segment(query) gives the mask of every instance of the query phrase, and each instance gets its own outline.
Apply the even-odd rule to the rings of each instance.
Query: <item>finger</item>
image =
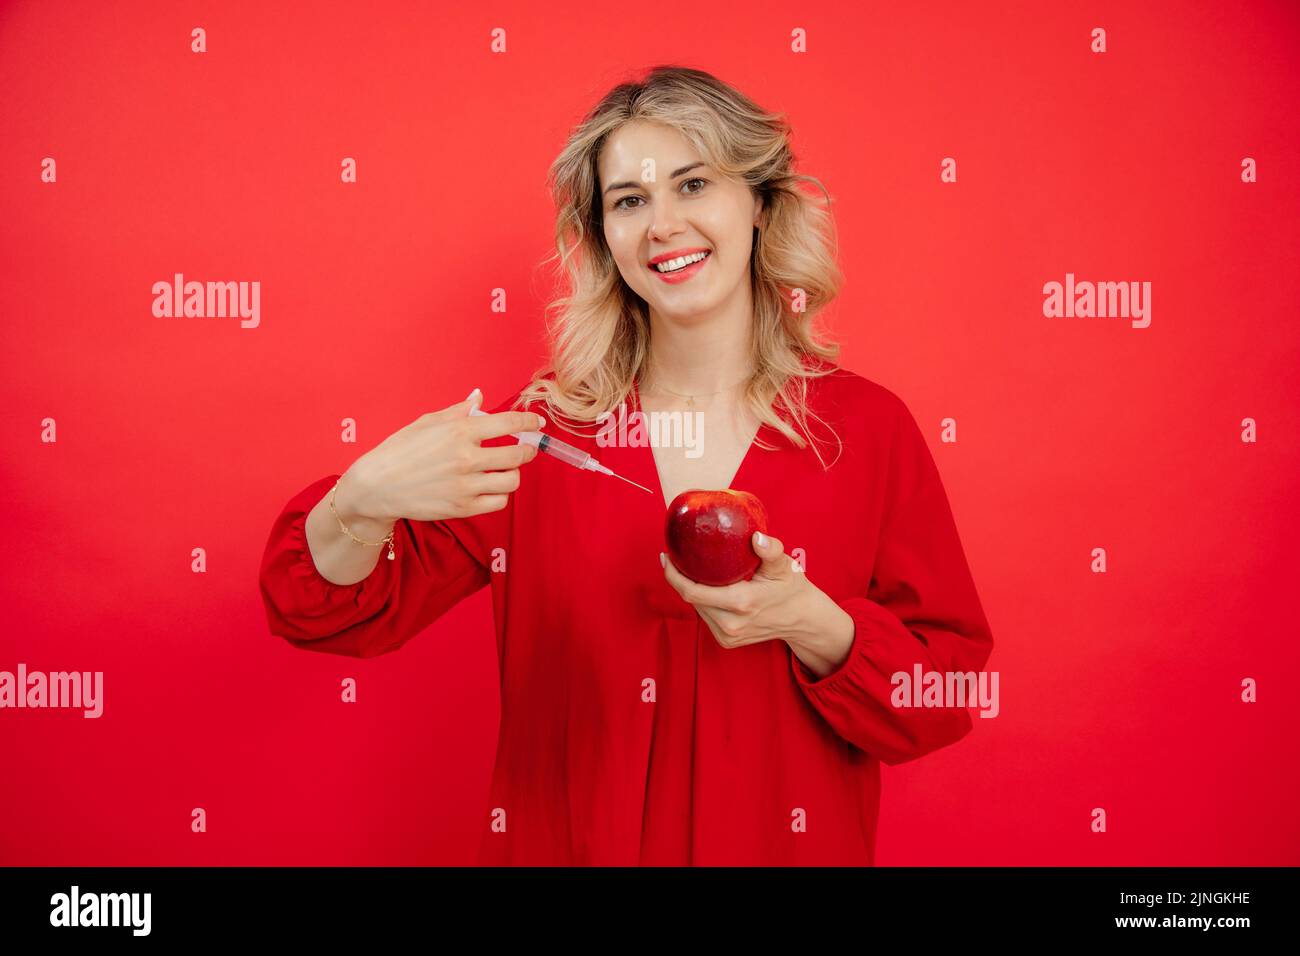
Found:
[[[736,646],[742,639],[738,630],[744,626],[745,621],[742,616],[720,609],[711,609],[712,616],[715,626],[715,632],[720,642],[727,646]],[[728,633],[729,627],[733,633]]]
[[[717,587],[695,584],[695,597],[697,606],[708,607],[723,614],[740,615],[746,613],[750,596],[754,587],[751,581],[742,581],[731,585]]]
[[[684,600],[688,600],[685,592],[694,584],[680,572],[674,565],[672,561],[664,552],[660,552],[660,560],[664,567],[664,574],[671,586],[682,596]]]
[[[480,495],[475,498],[469,507],[461,517],[471,517],[477,515],[501,510],[505,508],[509,500],[509,495],[504,494],[490,494]]]
[[[720,587],[709,586],[696,582],[682,574],[664,554],[663,558],[665,575],[671,584],[686,601],[701,609],[706,608],[735,613],[740,613],[739,601],[744,597],[744,589],[753,587],[749,582],[740,582],[736,584]]]
[[[725,637],[713,619],[705,613],[703,609],[696,608],[700,616],[719,645],[724,643]]]
[[[481,389],[475,388],[465,400],[434,411],[427,412],[416,419],[416,423],[422,424],[429,423],[436,424],[451,420],[463,419],[470,416],[472,409],[478,407],[482,401]]]
[[[721,619],[714,613],[703,608],[697,608],[701,617],[705,622],[720,647],[730,648],[734,642],[734,638],[727,635],[723,628]]]
[[[668,581],[688,603],[694,604],[698,607],[706,607],[735,611],[735,602],[738,597],[738,588],[749,583],[743,582],[722,587],[716,587],[700,584],[682,574],[665,554],[661,552],[665,575]]]
[[[508,494],[517,490],[521,481],[521,473],[517,468],[499,471],[486,471],[470,477],[468,486],[474,495]]]
[[[475,387],[464,400],[443,410],[439,417],[454,418],[463,418],[468,416],[472,410],[481,407],[483,396],[481,389]]]
[[[471,435],[477,442],[520,432],[537,431],[546,425],[546,420],[536,413],[521,411],[506,411],[493,414],[471,417]]]
[[[536,446],[520,443],[481,447],[473,456],[475,470],[493,471],[517,468],[535,458],[538,453]]]

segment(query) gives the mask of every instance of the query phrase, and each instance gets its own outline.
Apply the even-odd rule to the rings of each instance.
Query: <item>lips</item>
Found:
[[[711,250],[697,250],[705,253],[704,257],[674,272],[661,272],[652,265],[648,268],[660,280],[667,284],[680,284],[688,281],[697,274],[712,260]],[[674,255],[670,254],[670,258],[674,258],[678,255],[689,255],[693,253],[678,253]],[[665,261],[663,256],[655,257],[659,261]]]
[[[657,255],[652,258],[648,261],[648,265],[652,268],[665,261],[702,252],[707,252],[711,253],[711,250],[703,247],[691,247],[687,248],[679,249]]]

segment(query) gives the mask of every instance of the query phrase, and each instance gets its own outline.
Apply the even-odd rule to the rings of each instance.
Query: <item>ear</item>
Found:
[[[755,195],[754,210],[754,226],[758,227],[761,225],[760,221],[763,204],[761,195]]]

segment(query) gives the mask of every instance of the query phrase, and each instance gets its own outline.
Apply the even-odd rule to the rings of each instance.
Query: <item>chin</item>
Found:
[[[710,300],[692,301],[683,303],[674,303],[670,306],[664,305],[657,307],[657,311],[665,318],[682,325],[692,324],[711,312],[717,303]]]

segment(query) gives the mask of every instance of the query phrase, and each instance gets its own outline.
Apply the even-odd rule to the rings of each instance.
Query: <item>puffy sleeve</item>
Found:
[[[401,519],[394,525],[394,560],[387,559],[387,546],[370,576],[351,585],[337,585],[320,576],[307,544],[305,526],[308,513],[329,493],[339,475],[319,479],[292,497],[275,520],[260,564],[259,583],[270,631],[298,648],[363,658],[378,656],[398,648],[461,600],[491,582],[489,569],[466,547],[456,522],[424,522]]]
[[[909,409],[899,400],[886,487],[886,510],[868,594],[843,597],[836,602],[853,617],[856,633],[848,656],[835,671],[819,679],[791,652],[794,677],[809,702],[841,737],[890,766],[910,760],[960,740],[973,728],[967,707],[895,706],[891,701],[897,685],[891,677],[902,671],[911,679],[918,664],[922,674],[960,672],[978,675],[992,652],[992,637],[961,545],[948,500],[931,453]]]

